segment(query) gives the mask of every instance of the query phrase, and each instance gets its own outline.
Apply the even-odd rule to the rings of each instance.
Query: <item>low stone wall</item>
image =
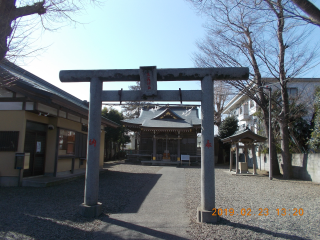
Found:
[[[292,165],[293,177],[297,179],[308,180],[316,183],[320,183],[320,153],[316,153],[314,154],[292,154]],[[259,156],[257,156],[257,169],[268,171],[269,171],[269,155],[267,154],[262,154]],[[280,169],[281,174],[282,172],[282,159],[281,155],[278,154],[278,158]],[[250,153],[249,157],[248,166],[252,168],[252,156]]]

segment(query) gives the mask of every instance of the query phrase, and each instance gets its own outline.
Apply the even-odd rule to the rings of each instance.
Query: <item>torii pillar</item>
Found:
[[[211,76],[207,76],[202,79],[201,84],[202,97],[201,104],[201,116],[202,120],[201,129],[201,192],[201,205],[197,209],[197,222],[218,222],[218,214],[212,217],[213,212],[213,208],[215,208],[215,177],[214,140],[214,125],[213,127],[214,120],[213,89],[214,91],[212,78]]]
[[[181,101],[201,101],[202,129],[201,164],[201,204],[197,211],[197,216],[198,222],[218,222],[218,215],[213,216],[215,205],[214,141],[213,90],[213,80],[244,80],[248,78],[249,74],[249,68],[193,68],[171,69],[158,69],[154,66],[151,67],[140,67],[140,69],[108,70],[71,70],[60,71],[60,80],[63,82],[90,82],[90,95],[89,118],[86,176],[84,202],[80,205],[80,209],[81,214],[87,217],[98,217],[102,212],[102,205],[98,202],[99,180],[99,164],[100,142],[101,108],[101,101],[113,102],[130,101],[139,101],[143,100],[159,102]],[[201,80],[201,90],[186,90],[188,91],[175,90],[157,91],[157,81],[190,81]],[[106,81],[141,81],[141,91],[102,91],[102,83]]]

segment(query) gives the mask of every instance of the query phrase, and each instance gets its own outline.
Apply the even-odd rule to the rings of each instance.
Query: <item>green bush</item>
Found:
[[[320,87],[317,87],[315,91],[315,102],[314,106],[315,112],[314,110],[313,125],[312,130],[311,137],[308,142],[310,148],[316,151],[318,151],[320,148]]]
[[[228,137],[234,134],[238,129],[238,119],[234,116],[227,116],[222,122],[219,128],[218,134],[221,139]]]

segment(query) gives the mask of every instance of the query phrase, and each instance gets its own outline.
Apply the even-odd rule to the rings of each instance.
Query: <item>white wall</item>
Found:
[[[320,183],[320,153],[316,153],[314,154],[292,154],[292,165],[293,177],[297,179],[308,180],[316,183]],[[269,158],[268,154],[261,154],[261,156],[257,156],[257,169],[268,171],[269,171]],[[283,174],[281,164],[282,166],[282,158],[280,154],[278,156],[280,171]],[[248,163],[249,166],[252,167],[252,158]],[[250,155],[251,159],[252,155]]]

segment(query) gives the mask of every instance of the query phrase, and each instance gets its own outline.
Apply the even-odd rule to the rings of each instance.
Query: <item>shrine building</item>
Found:
[[[181,107],[183,106],[175,107],[171,106],[169,107],[144,107],[141,111],[139,118],[124,120],[122,121],[125,127],[137,133],[139,145],[138,147],[140,155],[150,156],[152,160],[162,161],[180,161],[180,156],[182,155],[197,156],[197,133],[201,133],[201,120],[199,117],[199,110],[194,107]]]

